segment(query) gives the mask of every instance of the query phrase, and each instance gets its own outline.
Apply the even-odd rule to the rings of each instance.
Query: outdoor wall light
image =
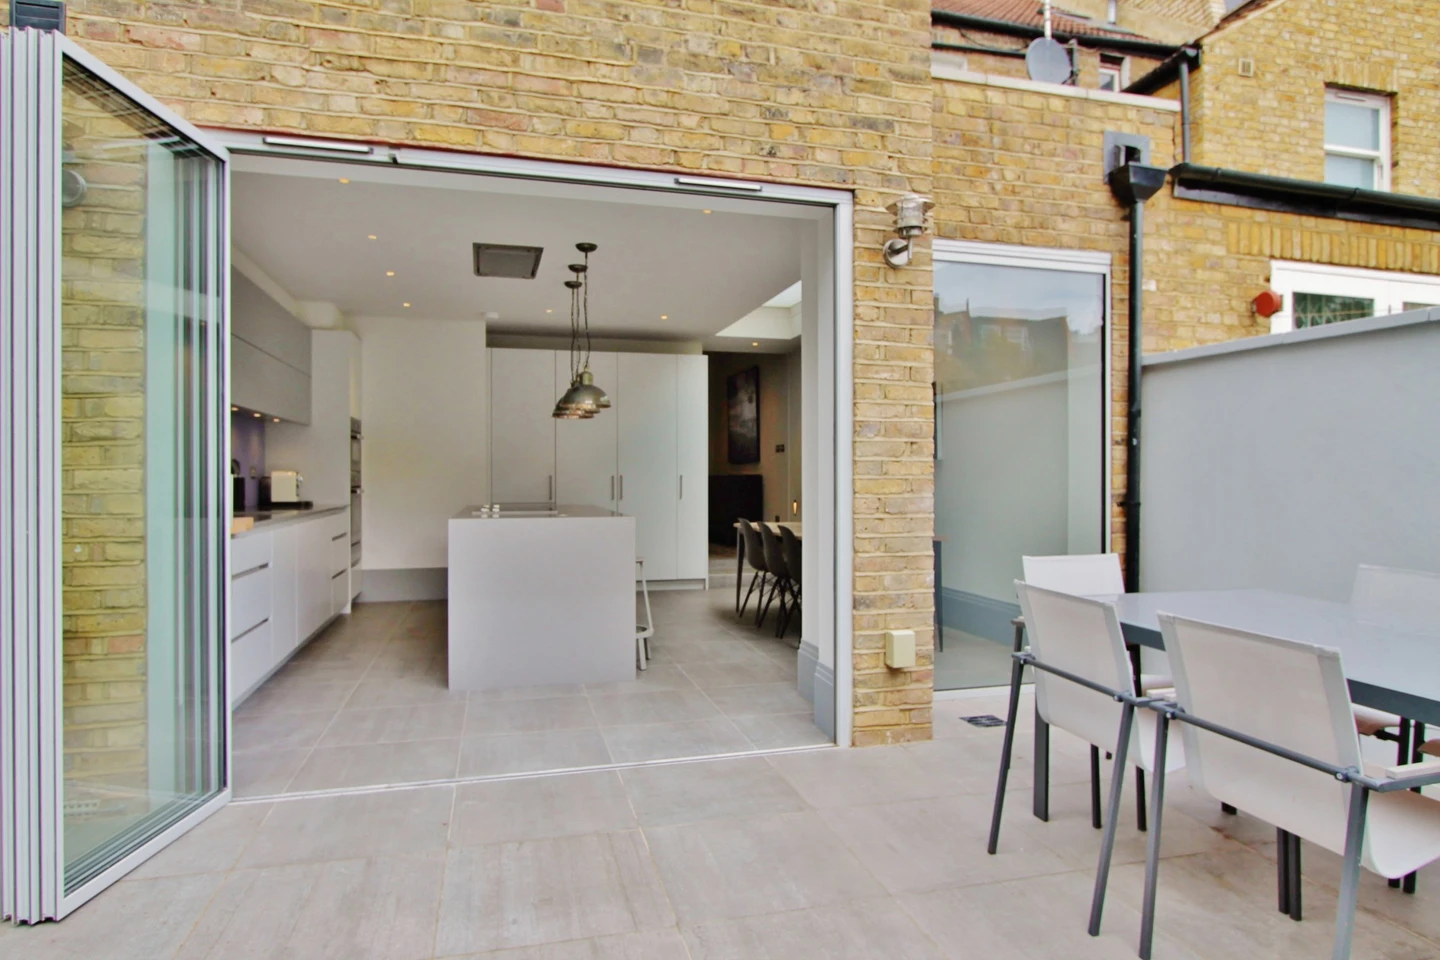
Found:
[[[914,194],[907,194],[885,208],[895,216],[895,231],[898,238],[887,240],[882,250],[886,263],[893,268],[909,266],[912,254],[912,240],[924,233],[926,214],[936,206],[930,199]]]

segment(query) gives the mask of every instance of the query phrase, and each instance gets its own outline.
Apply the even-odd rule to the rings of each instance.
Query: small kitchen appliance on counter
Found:
[[[265,498],[262,495],[262,504],[277,508],[292,507],[300,507],[303,502],[300,495],[303,478],[296,470],[273,470],[267,478],[268,495],[268,505],[263,502]]]

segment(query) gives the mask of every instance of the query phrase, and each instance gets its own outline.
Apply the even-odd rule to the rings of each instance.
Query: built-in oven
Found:
[[[362,441],[361,420],[352,417],[350,423],[350,534],[351,564],[352,568],[359,567],[361,558],[362,524],[362,503],[363,491],[361,469],[361,453]]]

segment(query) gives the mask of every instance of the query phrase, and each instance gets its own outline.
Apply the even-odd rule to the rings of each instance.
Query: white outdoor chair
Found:
[[[1087,555],[1022,556],[1024,580],[1028,585],[1080,596],[1118,595],[1126,592],[1119,555],[1111,553]],[[1046,757],[1037,764],[1035,813],[1041,820],[1048,820],[1048,782],[1042,782],[1048,775],[1048,755],[1045,751],[1043,719],[1036,723],[1036,755]],[[1151,668],[1140,673],[1141,693],[1168,689],[1172,683],[1165,669],[1163,652],[1146,650],[1141,655]],[[1099,830],[1102,825],[1100,806],[1100,765],[1099,748],[1091,747],[1092,826]],[[1142,831],[1146,828],[1144,773],[1137,768],[1137,824]],[[1020,649],[1023,618],[1016,626],[1016,651]]]
[[[1440,622],[1440,576],[1427,572],[1362,564],[1357,567],[1351,598],[1351,609],[1358,620],[1396,629],[1428,628]],[[1417,760],[1426,735],[1424,725],[1391,713],[1356,704],[1353,708],[1356,728],[1359,734],[1397,743],[1397,764]],[[1417,879],[1410,874],[1403,879],[1404,892],[1415,893]],[[1403,886],[1401,880],[1391,880],[1391,887]]]
[[[1132,667],[1116,612],[1112,603],[1039,588],[1016,580],[1016,588],[1030,641],[1029,650],[1018,655],[1013,670],[1009,709],[987,852],[996,854],[1019,698],[1018,672],[1026,663],[1034,669],[1036,705],[1040,719],[1115,755],[1115,769],[1109,797],[1099,876],[1108,875],[1108,860],[1116,828],[1127,760],[1146,770],[1154,753],[1155,714],[1137,709]],[[1167,756],[1173,770],[1184,766],[1183,749],[1177,738]],[[1098,928],[1098,912],[1092,914],[1092,927]]]
[[[648,662],[650,658],[650,640],[654,635],[654,622],[648,592],[648,585],[644,571],[644,558],[637,558],[636,562],[645,613],[645,623],[636,626],[636,656],[638,668],[643,671],[648,668]]]
[[[1405,876],[1440,857],[1440,803],[1410,790],[1440,780],[1432,766],[1404,765],[1383,770],[1363,765],[1339,651],[1161,614],[1160,626],[1175,675],[1177,702],[1159,717],[1162,729],[1177,721],[1183,728],[1190,782],[1222,802],[1232,804],[1298,838],[1313,842],[1344,857],[1333,957],[1344,960],[1350,953],[1360,867],[1390,878]],[[1139,956],[1148,960],[1152,944],[1165,777],[1159,775],[1154,784]],[[1169,767],[1157,751],[1156,763]]]

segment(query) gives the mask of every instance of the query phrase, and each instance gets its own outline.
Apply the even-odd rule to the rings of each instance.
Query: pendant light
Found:
[[[575,276],[564,283],[571,293],[571,376],[569,387],[557,402],[552,416],[557,419],[591,419],[598,411],[610,408],[611,402],[605,392],[594,383],[594,377],[589,368],[591,342],[588,319],[588,255],[597,248],[594,243],[583,242],[576,244],[577,248],[584,256],[584,262],[568,266]],[[580,342],[582,328],[584,337],[583,354]]]

